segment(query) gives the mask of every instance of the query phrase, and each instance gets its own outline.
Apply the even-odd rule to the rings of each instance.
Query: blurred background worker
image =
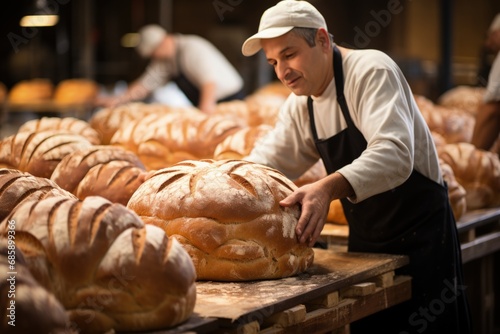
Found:
[[[220,51],[208,41],[199,36],[193,35],[169,34],[161,26],[152,24],[145,26],[139,30],[139,41],[136,49],[142,57],[151,59],[145,71],[122,95],[101,101],[103,105],[111,107],[125,102],[143,100],[156,90],[164,86],[169,82],[175,82],[179,88],[194,106],[207,113],[212,113],[215,109],[216,103],[230,100],[243,98],[243,80],[237,71]]]
[[[486,150],[490,150],[498,139],[500,132],[500,58],[499,54],[500,48],[500,12],[494,19],[489,29],[486,44],[487,48],[496,53],[495,59],[488,77],[486,91],[483,102],[479,107],[472,139],[472,143],[478,148]],[[500,155],[500,150],[496,144],[496,153]]]

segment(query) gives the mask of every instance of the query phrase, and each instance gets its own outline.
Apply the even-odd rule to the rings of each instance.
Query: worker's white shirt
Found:
[[[205,39],[195,35],[186,35],[176,34],[174,36],[177,50],[175,59],[169,60],[152,60],[139,80],[150,92],[164,85],[171,79],[182,73],[193,85],[199,88],[205,83],[214,82],[216,85],[216,99],[219,100],[239,92],[243,86],[243,80],[237,71],[218,49]]]
[[[435,182],[443,184],[435,146],[429,130],[414,100],[411,90],[397,65],[384,53],[374,50],[356,50],[348,53],[343,59],[345,82],[344,92],[353,122],[363,135],[367,143],[367,148],[358,159],[338,170],[352,186],[357,196],[351,201],[359,202],[373,195],[387,191],[403,183],[414,169]],[[280,111],[279,120],[274,130],[260,140],[250,155],[245,159],[278,169],[291,179],[297,178],[320,158],[315,146],[310,126],[307,105],[307,97],[291,94]],[[313,98],[315,122],[319,139],[327,139],[337,134],[347,126],[336,98],[336,87],[333,79],[321,97]]]
[[[484,102],[491,102],[500,101],[500,51],[495,58],[491,68],[486,89],[486,92],[484,98]]]

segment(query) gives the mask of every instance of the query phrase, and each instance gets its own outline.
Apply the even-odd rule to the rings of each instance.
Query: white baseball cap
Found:
[[[312,5],[306,1],[292,0],[282,0],[272,7],[268,9],[263,13],[257,33],[250,37],[243,43],[242,50],[243,55],[248,56],[254,55],[262,48],[261,43],[261,39],[267,39],[281,36],[291,31],[294,27],[311,28],[319,29],[320,28],[328,29],[324,18],[318,10]]]
[[[141,28],[138,33],[139,35],[139,40],[136,49],[141,56],[145,58],[151,56],[155,50],[156,50],[167,34],[166,30],[160,26],[155,24],[150,24],[152,25],[147,25]]]
[[[493,20],[489,28],[489,31],[492,32],[500,29],[500,13],[498,13]]]

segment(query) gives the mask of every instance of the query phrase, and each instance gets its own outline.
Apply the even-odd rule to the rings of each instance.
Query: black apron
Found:
[[[354,204],[346,199],[341,199],[342,204],[349,227],[348,250],[355,252],[401,254],[409,256],[410,264],[396,271],[398,275],[410,275],[412,279],[412,299],[406,302],[351,324],[351,333],[369,333],[374,331],[384,333],[470,333],[470,317],[463,282],[461,254],[454,217],[449,203],[447,188],[429,179],[413,169],[412,174],[402,185]],[[341,52],[334,45],[334,76],[337,93],[337,99],[348,127],[329,139],[318,139],[314,118],[312,98],[308,97],[308,105],[311,128],[317,149],[329,174],[352,162],[366,149],[367,143],[362,134],[356,127],[351,119],[343,91],[344,83]]]

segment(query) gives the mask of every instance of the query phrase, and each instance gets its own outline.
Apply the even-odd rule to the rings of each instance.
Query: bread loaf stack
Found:
[[[449,90],[442,94],[438,99],[437,103],[442,106],[447,107],[460,109],[465,111],[475,117],[477,113],[478,107],[483,101],[486,90],[484,87],[476,87],[470,86],[460,85]]]
[[[28,121],[19,127],[18,132],[38,132],[50,130],[59,130],[63,132],[78,134],[86,138],[91,144],[96,145],[100,144],[99,134],[90,126],[90,124],[82,120],[72,117],[66,117],[62,118],[58,117],[43,117],[41,118]]]
[[[89,120],[89,124],[100,134],[101,142],[103,144],[109,144],[115,132],[119,129],[127,125],[130,121],[144,118],[151,114],[163,114],[173,112],[172,108],[159,104],[147,104],[139,102],[134,103],[129,103],[113,108],[104,108],[95,113]],[[194,108],[176,108],[175,111],[180,112],[185,112],[189,113],[194,112]]]
[[[28,268],[35,279],[58,299],[65,308],[70,319],[80,333],[103,333],[109,331],[140,331],[160,329],[180,324],[192,314],[196,296],[194,267],[190,257],[175,239],[169,239],[162,229],[149,225],[145,226],[136,214],[119,204],[114,204],[101,197],[88,197],[82,201],[74,198],[58,196],[35,201],[25,201],[16,207],[0,225],[0,236],[8,235],[8,221],[15,221],[16,247],[24,254]]]
[[[295,233],[295,229],[299,215],[299,207],[282,207],[278,203],[297,187],[277,171],[257,164],[235,160],[225,161],[204,160],[202,161],[186,161],[158,171],[142,184],[129,201],[128,207],[136,212],[146,223],[161,227],[169,235],[178,239],[193,259],[199,280],[239,281],[285,277],[305,271],[313,263],[313,251],[305,245],[298,243]]]
[[[457,181],[466,191],[466,196],[467,210],[478,209],[500,205],[500,163],[498,155],[493,153],[475,148],[472,144],[466,143],[458,143],[454,144],[448,144],[438,148],[438,154],[440,159],[451,167]]]
[[[0,241],[0,318],[1,316],[0,329],[3,334],[26,333],[78,334],[72,330],[69,320],[64,308],[54,295],[45,289],[34,279],[26,265],[23,255],[17,250],[12,242],[9,244],[6,239]],[[14,232],[10,234],[11,240],[15,240],[15,226],[12,224]]]
[[[31,132],[19,132],[0,141],[0,167],[14,168],[40,177],[50,178],[54,170],[58,164],[66,155],[78,150],[92,146],[90,142],[82,136],[77,134],[73,134],[56,130],[51,131]]]
[[[115,203],[119,203],[126,205],[129,199],[133,193],[145,179],[146,175],[145,167],[135,154],[122,148],[106,145],[95,145],[90,147],[73,152],[65,156],[57,166],[52,174],[51,179],[62,188],[82,199],[89,196],[101,196]]]
[[[211,158],[213,157],[216,146],[228,136],[237,131],[242,127],[242,123],[235,119],[217,115],[208,116],[200,114],[193,115],[187,114],[178,114],[176,115],[163,115],[155,122],[148,127],[143,127],[145,131],[141,131],[139,136],[137,130],[131,137],[135,138],[137,149],[136,153],[148,170],[155,170],[167,167],[184,160],[193,160]],[[114,145],[120,145],[114,136],[112,141]],[[137,125],[136,130],[142,128]]]

